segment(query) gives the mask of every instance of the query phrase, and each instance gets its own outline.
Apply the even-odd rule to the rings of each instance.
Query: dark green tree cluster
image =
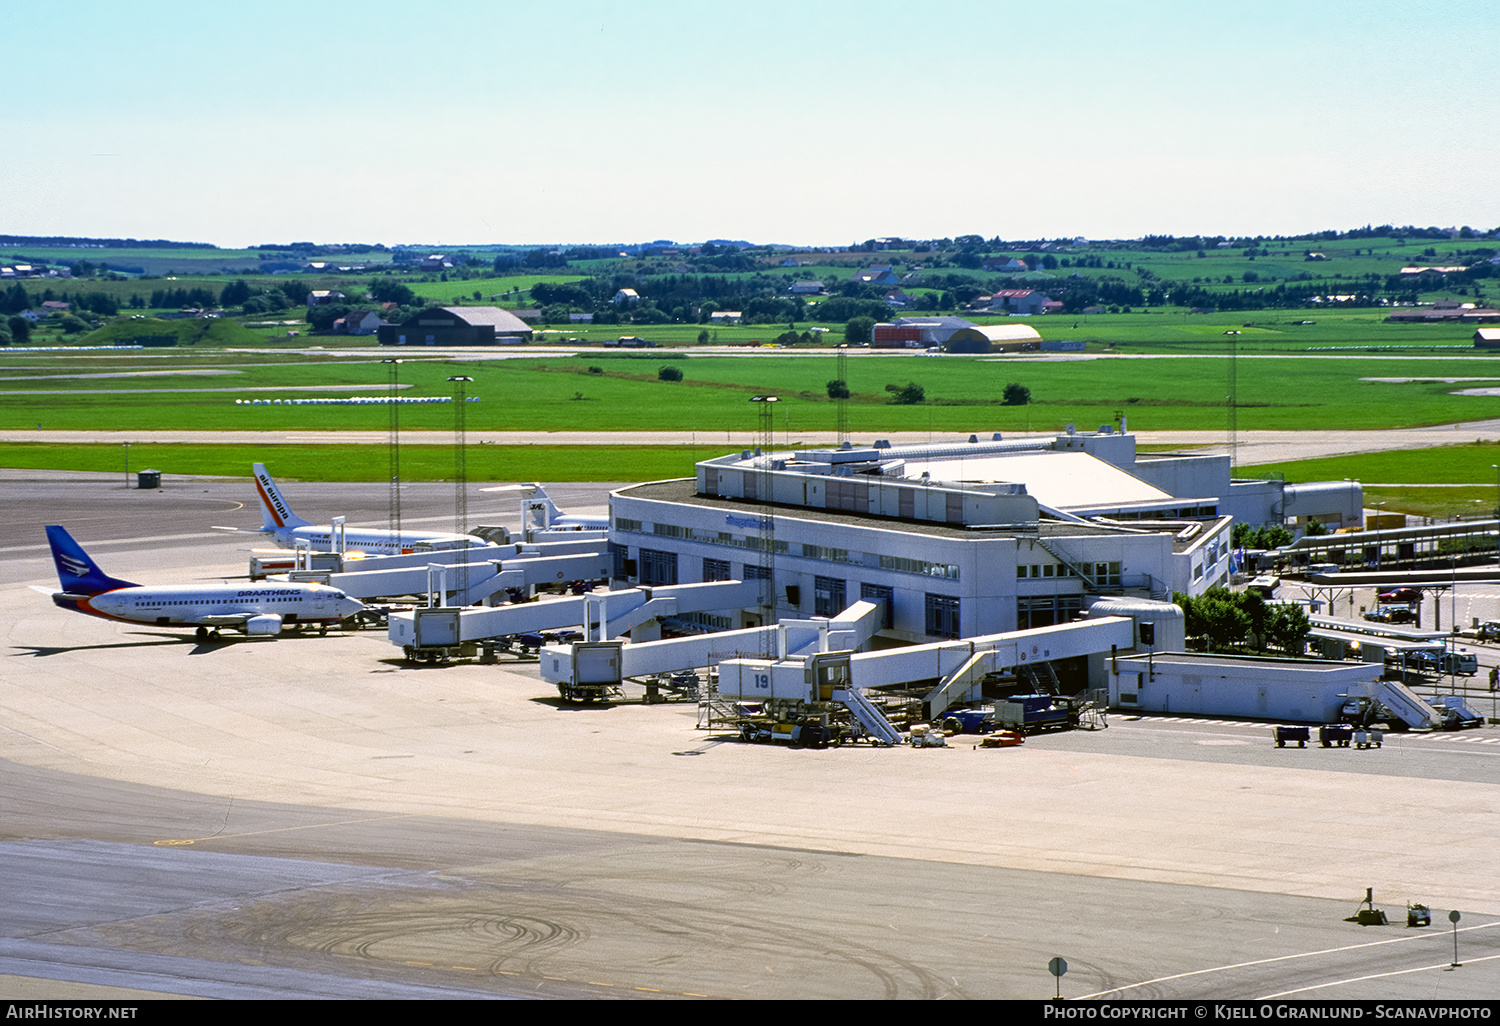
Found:
[[[1005,386],[1002,396],[1002,405],[1013,406],[1028,404],[1031,400],[1031,391],[1027,386],[1017,383],[1010,383]]]
[[[1254,527],[1246,523],[1237,523],[1233,526],[1231,537],[1232,544],[1236,547],[1242,547],[1250,549],[1269,550],[1278,549],[1293,542],[1293,532],[1281,525],[1266,525]]]
[[[921,404],[925,402],[925,391],[922,385],[909,381],[906,385],[890,384],[885,385],[885,391],[892,394],[890,402],[894,404],[905,405]]]
[[[1259,592],[1234,592],[1221,587],[1211,589],[1196,597],[1174,592],[1173,601],[1184,610],[1186,637],[1204,639],[1210,651],[1225,651],[1248,648],[1262,653],[1270,646],[1287,655],[1296,656],[1303,654],[1310,625],[1306,611],[1302,607],[1289,603],[1268,603]]]

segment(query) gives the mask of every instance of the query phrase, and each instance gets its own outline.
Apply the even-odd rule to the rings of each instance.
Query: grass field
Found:
[[[834,356],[728,356],[602,351],[576,357],[463,360],[402,353],[402,395],[451,396],[450,375],[471,375],[468,430],[648,430],[741,432],[755,428],[752,394],[779,394],[777,433],[796,440],[802,432],[825,436],[833,430],[837,411],[824,386],[838,374]],[[0,429],[88,430],[104,426],[157,430],[383,430],[389,414],[383,407],[236,405],[234,399],[283,399],[383,393],[389,383],[388,350],[366,348],[317,354],[235,352],[196,347],[113,354],[38,355],[8,360],[0,374]],[[848,359],[849,425],[855,432],[920,431],[947,433],[1060,429],[1070,422],[1088,428],[1126,416],[1134,430],[1219,429],[1227,425],[1228,360],[1218,357],[1069,359],[898,356],[863,350]],[[1305,429],[1319,425],[1352,429],[1407,427],[1500,417],[1500,398],[1455,395],[1459,389],[1500,382],[1500,362],[1470,353],[1462,357],[1308,358],[1244,356],[1237,361],[1238,429]],[[403,408],[402,426],[413,430],[451,430],[452,407],[435,405]],[[927,401],[919,405],[892,405],[886,385],[921,384]],[[1001,406],[1001,392],[1012,381],[1031,389],[1032,404]],[[669,363],[685,373],[680,383],[657,381],[658,368]]]
[[[474,483],[556,480],[586,482],[656,480],[692,476],[694,462],[723,455],[724,446],[595,447],[589,446],[515,446],[469,445],[466,450],[466,477]],[[388,480],[389,454],[386,445],[267,445],[135,443],[128,451],[131,472],[149,468],[171,475],[249,476],[252,462],[263,462],[278,479],[354,482]],[[60,445],[0,442],[0,467],[125,473],[125,452],[121,446],[110,444]],[[443,481],[455,477],[455,461],[451,435],[428,445],[403,445],[400,456],[403,481]]]

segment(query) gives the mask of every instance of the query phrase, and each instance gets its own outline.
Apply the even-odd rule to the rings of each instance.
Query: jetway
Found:
[[[936,682],[926,695],[927,715],[933,718],[955,703],[977,699],[983,675],[1003,669],[1130,648],[1133,643],[1133,620],[1128,617],[1106,617],[973,638],[849,655],[849,680],[851,688],[886,688]],[[752,698],[765,697],[812,700],[803,663],[787,661],[760,662],[761,669],[748,673],[742,667],[720,664],[720,693]],[[769,673],[764,683],[754,678]]]
[[[341,589],[351,597],[366,600],[380,597],[428,594],[441,595],[442,604],[465,606],[490,600],[508,589],[530,589],[540,585],[571,581],[607,580],[613,560],[607,552],[587,551],[583,553],[458,562],[427,560],[386,568],[386,559],[412,560],[411,555],[345,562],[360,569],[338,572],[293,572],[286,579],[315,581]],[[366,568],[365,564],[379,562],[382,568]],[[476,550],[457,550],[471,556]]]
[[[597,627],[601,641],[641,626],[657,617],[736,608],[757,603],[761,582],[724,581],[670,586],[654,586],[489,607],[419,609],[390,615],[388,637],[392,644],[402,647],[409,658],[452,656],[453,649],[472,648],[481,642],[521,634],[580,627],[592,635]]]
[[[606,685],[619,686],[625,679],[667,675],[712,665],[727,657],[740,657],[749,653],[767,653],[778,659],[793,659],[812,654],[857,648],[867,642],[881,627],[881,609],[877,604],[860,600],[833,619],[795,619],[755,628],[662,640],[633,642],[598,640],[544,646],[541,651],[540,674],[567,699]],[[610,598],[619,592],[591,596],[596,599]],[[746,582],[754,589],[760,582]]]

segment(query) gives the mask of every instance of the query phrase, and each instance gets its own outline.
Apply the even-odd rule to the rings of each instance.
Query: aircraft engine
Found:
[[[279,615],[271,614],[253,616],[245,622],[245,631],[247,635],[275,635],[280,633],[282,626],[282,619]]]

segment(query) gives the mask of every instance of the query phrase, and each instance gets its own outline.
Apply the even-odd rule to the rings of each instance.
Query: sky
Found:
[[[0,234],[163,238],[233,247],[293,241],[441,244],[745,240],[796,245],[844,245],[873,237],[1131,238],[1146,234],[1273,235],[1375,224],[1500,227],[1500,87],[1495,84],[1500,5],[1491,0],[927,0],[681,2],[666,0],[351,2],[76,0],[6,4],[5,100],[0,101]]]

